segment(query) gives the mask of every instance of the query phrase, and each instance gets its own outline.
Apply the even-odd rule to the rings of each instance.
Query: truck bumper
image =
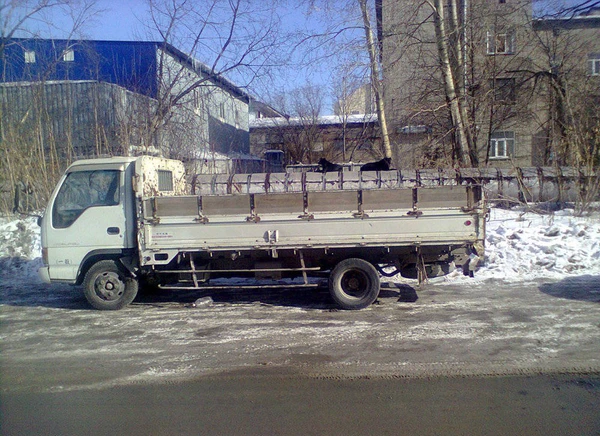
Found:
[[[49,268],[48,266],[44,266],[44,267],[38,269],[38,275],[42,282],[50,284],[51,282],[49,272]]]

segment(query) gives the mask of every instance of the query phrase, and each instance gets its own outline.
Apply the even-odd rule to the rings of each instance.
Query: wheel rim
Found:
[[[343,274],[341,278],[340,285],[343,292],[349,297],[359,299],[365,296],[368,292],[370,281],[368,275],[364,271],[356,269],[352,269]]]
[[[101,299],[105,301],[115,301],[120,299],[123,295],[125,291],[125,284],[121,279],[117,273],[111,272],[104,272],[97,276],[94,282],[94,287],[96,295]]]

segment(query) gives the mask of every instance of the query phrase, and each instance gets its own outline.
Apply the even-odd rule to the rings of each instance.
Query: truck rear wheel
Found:
[[[374,266],[365,260],[357,258],[349,258],[338,263],[332,271],[329,278],[329,289],[332,297],[342,309],[355,310],[362,309],[369,306],[377,299],[380,289],[380,285],[379,276]]]
[[[118,310],[130,304],[136,297],[138,290],[138,282],[134,279],[127,276],[114,260],[102,260],[93,265],[88,271],[85,276],[83,284],[85,296],[90,305],[99,310]]]

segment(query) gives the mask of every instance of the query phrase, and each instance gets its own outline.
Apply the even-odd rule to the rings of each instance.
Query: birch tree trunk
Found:
[[[384,104],[381,85],[379,67],[370,18],[367,6],[367,0],[358,0],[360,5],[364,26],[370,62],[371,78],[371,84],[375,94],[378,118],[381,133],[385,156],[387,158],[392,158],[392,153],[387,126]]]
[[[457,58],[454,63],[454,69],[450,59],[450,40],[449,35],[446,29],[443,0],[433,0],[433,4],[430,3],[434,13],[433,14],[437,48],[439,55],[446,96],[450,109],[452,123],[456,131],[456,138],[458,143],[456,147],[456,153],[460,164],[474,167],[478,166],[478,158],[473,139],[469,127],[467,112],[461,101],[462,96],[458,85],[460,78],[456,76],[463,68],[458,66],[462,63],[462,50],[455,50]],[[457,8],[455,4],[451,9],[453,13],[451,18],[458,20]],[[458,29],[458,22],[453,22],[452,27]],[[460,39],[456,37],[456,43],[460,46]],[[457,0],[451,0],[452,3]]]

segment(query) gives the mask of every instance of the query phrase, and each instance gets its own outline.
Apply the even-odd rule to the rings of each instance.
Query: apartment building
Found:
[[[557,111],[564,110],[564,104],[556,99],[557,92],[564,94],[565,98],[578,99],[597,91],[600,45],[600,15],[593,11],[584,16],[549,19],[535,17],[530,0],[464,0],[456,3],[456,9],[445,6],[446,46],[453,69],[457,95],[465,109],[479,165],[502,167],[551,165],[557,158],[556,148],[560,137],[557,127]],[[448,94],[441,67],[439,41],[430,4],[411,0],[382,0],[380,8],[380,40],[382,48],[384,95],[389,129],[399,164],[402,168],[417,167],[456,166],[456,130],[451,118]]]

